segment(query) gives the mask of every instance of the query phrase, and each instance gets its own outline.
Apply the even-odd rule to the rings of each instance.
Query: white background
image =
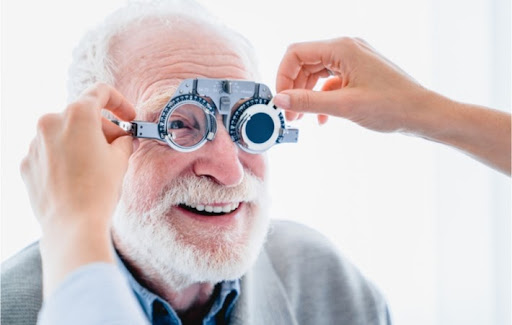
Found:
[[[346,121],[333,119],[325,126],[319,128],[310,116],[297,124],[301,129],[300,144],[279,146],[270,150],[269,159],[274,217],[291,219],[307,224],[323,233],[382,290],[388,300],[395,324],[510,324],[511,300],[510,179],[447,147],[400,135],[380,134],[362,129]],[[273,88],[277,67],[287,45],[293,42],[344,36],[360,36],[426,86],[457,100],[476,103],[510,111],[511,99],[510,0],[446,0],[268,1],[204,1],[204,4],[253,43],[258,53],[263,81]],[[83,33],[123,1],[2,0],[1,201],[1,251],[3,260],[39,237],[39,230],[32,214],[18,167],[35,132],[35,123],[42,113],[64,109],[66,101],[66,74],[71,52]]]

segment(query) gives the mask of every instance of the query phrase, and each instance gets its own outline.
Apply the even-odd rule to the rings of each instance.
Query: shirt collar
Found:
[[[219,313],[223,314],[221,317],[225,320],[227,320],[240,294],[240,279],[220,282],[220,290],[215,290],[213,294],[218,296],[214,298],[213,304],[206,316],[205,316],[203,324],[209,323],[216,318]],[[163,299],[140,284],[129,271],[124,263],[116,252],[115,256],[118,267],[128,280],[131,287],[150,322],[153,323],[153,306],[155,302],[158,302],[165,307],[169,314],[177,320],[179,319],[177,314],[167,301]]]

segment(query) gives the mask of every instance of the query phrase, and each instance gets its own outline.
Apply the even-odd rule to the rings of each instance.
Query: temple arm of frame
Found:
[[[282,135],[283,136],[280,142],[281,143],[294,143],[298,142],[298,138],[299,130],[296,128],[284,128],[286,129],[281,129]]]
[[[111,119],[110,121],[117,125],[124,130],[132,134],[132,136],[139,138],[146,138],[162,140],[159,133],[158,128],[158,124],[147,122],[140,121],[136,121],[128,122]]]

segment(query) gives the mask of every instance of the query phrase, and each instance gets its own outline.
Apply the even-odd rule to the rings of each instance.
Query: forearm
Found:
[[[87,224],[82,224],[75,222],[65,225],[57,225],[50,229],[44,229],[40,244],[42,257],[44,292],[45,297],[49,296],[62,281],[68,275],[80,267],[90,263],[101,262],[114,263],[114,257],[109,233],[107,227],[101,225],[93,224],[90,220],[86,220]]]
[[[415,127],[411,132],[419,136],[457,148],[478,160],[510,176],[511,172],[511,114],[491,109],[481,106],[456,102],[432,92],[428,92],[422,102],[422,113],[417,115],[418,119],[414,123]]]
[[[71,324],[78,325],[85,324],[89,325],[98,324],[148,324],[146,317],[131,289],[127,280],[115,265],[106,263],[93,263],[79,268],[67,276],[51,295],[45,299],[38,318],[38,325],[52,325]]]

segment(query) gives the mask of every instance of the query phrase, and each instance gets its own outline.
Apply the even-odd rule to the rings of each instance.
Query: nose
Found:
[[[244,176],[244,170],[239,158],[239,148],[232,140],[219,117],[217,120],[217,132],[214,139],[206,143],[203,147],[199,149],[200,155],[196,160],[193,167],[194,173],[198,176],[206,176],[211,178],[221,185],[230,186],[235,186],[241,183]]]

